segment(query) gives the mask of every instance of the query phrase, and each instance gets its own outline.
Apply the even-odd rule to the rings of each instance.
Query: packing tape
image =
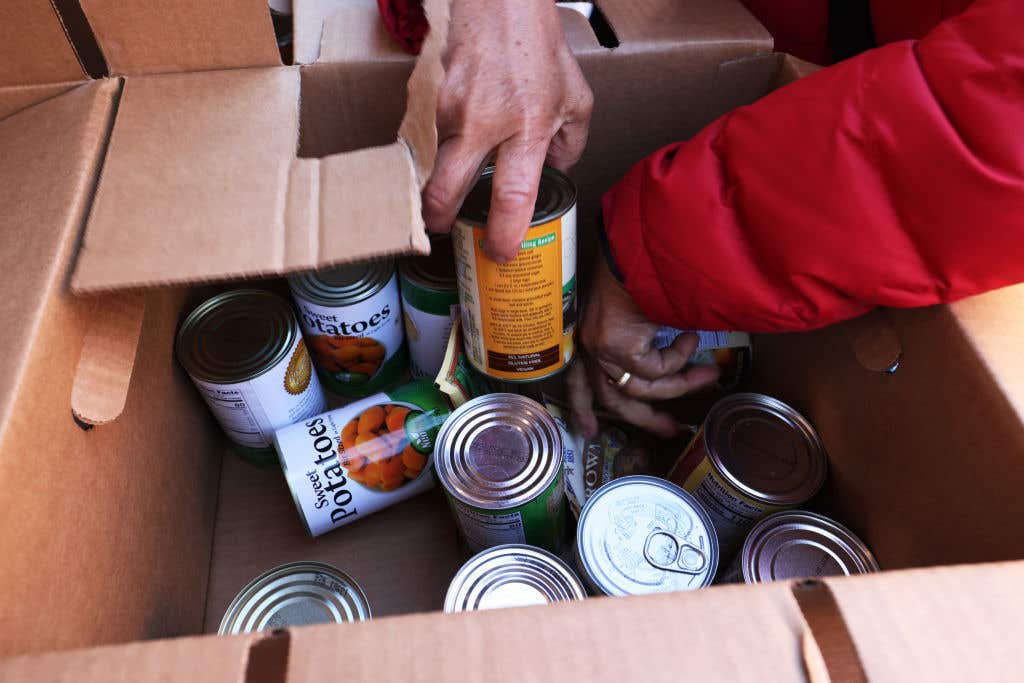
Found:
[[[825,582],[817,579],[811,579],[794,583],[791,589],[807,625],[802,641],[804,662],[808,679],[813,683],[867,683],[868,680],[852,637],[833,594]]]
[[[84,341],[72,387],[71,406],[76,419],[89,425],[101,425],[112,421],[120,415],[125,406],[140,336],[145,309],[145,296],[137,291],[98,296],[95,300],[89,328]]]

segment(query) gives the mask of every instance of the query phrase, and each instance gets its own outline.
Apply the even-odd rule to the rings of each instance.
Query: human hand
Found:
[[[498,263],[514,259],[531,221],[543,164],[548,164],[564,172],[577,161],[585,146],[593,102],[592,94],[567,44],[553,0],[454,0],[452,7],[445,78],[439,95],[437,113],[439,148],[433,173],[423,191],[423,215],[429,231],[447,232],[490,155],[495,152],[495,176],[483,251]]]
[[[593,407],[595,399],[609,411],[623,420],[665,438],[677,435],[681,428],[670,415],[654,408],[650,401],[672,399],[714,382],[719,375],[716,367],[701,366],[685,367],[700,341],[693,333],[681,335],[667,348],[659,350],[652,346],[658,326],[649,321],[623,286],[610,271],[603,256],[599,254],[582,321],[579,356],[568,377],[569,395],[574,423],[589,438],[597,431],[597,422]]]

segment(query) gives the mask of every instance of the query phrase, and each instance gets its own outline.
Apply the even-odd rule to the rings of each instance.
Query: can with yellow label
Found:
[[[452,231],[466,350],[472,365],[482,373],[500,380],[516,382],[537,380],[561,372],[573,358],[577,312],[576,293],[576,188],[568,177],[554,169],[543,169],[532,221],[516,258],[500,265],[485,255],[482,247],[490,203],[494,169],[489,167],[466,198]]]

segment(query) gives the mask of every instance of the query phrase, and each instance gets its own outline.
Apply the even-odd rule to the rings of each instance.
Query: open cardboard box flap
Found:
[[[195,683],[312,683],[329,679],[352,681],[450,680],[529,681],[557,678],[585,681],[680,681],[805,681],[805,659],[812,659],[829,634],[808,628],[786,582],[755,587],[734,586],[635,598],[609,598],[537,608],[511,609],[452,615],[409,615],[350,625],[300,628],[274,634],[180,639],[0,660],[0,676],[7,680],[75,682],[185,680]],[[869,681],[1005,680],[1019,663],[1018,620],[1024,604],[1019,587],[1024,578],[1024,564],[1010,563],[899,572],[828,581]],[[826,665],[835,665],[827,648],[821,647]],[[835,677],[835,681],[860,679]]]

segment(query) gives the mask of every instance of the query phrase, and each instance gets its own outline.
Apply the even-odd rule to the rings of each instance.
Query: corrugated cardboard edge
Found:
[[[125,407],[145,312],[145,298],[141,293],[125,292],[96,298],[91,316],[91,323],[83,345],[72,388],[71,405],[74,416],[86,424],[101,425],[116,419]]]

